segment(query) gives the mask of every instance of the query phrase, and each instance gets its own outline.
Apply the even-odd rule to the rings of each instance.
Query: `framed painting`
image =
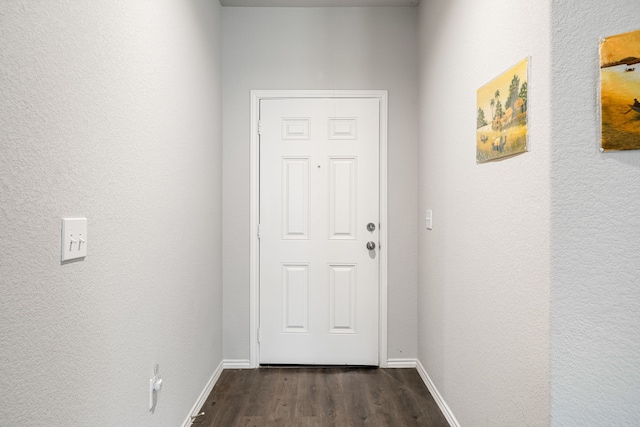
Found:
[[[640,67],[640,30],[600,39],[600,79],[601,151],[640,149]]]
[[[525,58],[509,69],[488,83],[477,90],[477,120],[476,143],[476,163],[481,163],[519,154],[527,151],[528,139],[527,101],[528,95],[529,58]]]

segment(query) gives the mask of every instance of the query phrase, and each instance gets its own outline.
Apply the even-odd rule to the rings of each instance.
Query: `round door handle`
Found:
[[[366,246],[368,250],[374,250],[376,247],[375,243],[372,241],[368,241],[370,242],[367,242]]]

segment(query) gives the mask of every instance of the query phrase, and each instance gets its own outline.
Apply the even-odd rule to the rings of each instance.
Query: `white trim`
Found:
[[[252,368],[251,361],[248,359],[225,359],[223,362],[223,368],[226,369],[248,369]]]
[[[250,367],[254,368],[259,366],[257,334],[259,323],[259,243],[257,235],[259,216],[259,140],[258,136],[259,104],[261,99],[292,98],[377,98],[380,102],[380,234],[380,253],[379,312],[379,365],[384,368],[388,366],[387,355],[387,276],[388,272],[387,217],[387,157],[388,135],[388,92],[383,90],[251,90],[250,187],[250,302]]]
[[[182,424],[182,427],[188,427],[192,426],[192,422],[191,417],[196,415],[205,403],[213,388],[220,376],[223,370],[223,363],[222,360],[205,386],[191,410]]]
[[[380,248],[379,252],[380,256],[379,301],[379,355],[380,367],[385,368],[388,366],[388,362],[387,355],[388,351],[387,344],[387,324],[388,302],[387,298],[388,286],[388,247],[387,230],[388,226],[387,209],[387,182],[388,170],[387,166],[388,138],[388,92],[386,91],[377,91],[380,102],[380,186],[379,190],[380,210]]]
[[[397,359],[389,359],[387,363],[387,367],[390,368],[416,368],[417,366],[417,360],[414,358],[399,358]]]
[[[424,367],[418,359],[416,368],[423,381],[443,414],[449,423],[451,427],[460,427],[460,425],[453,413],[444,400],[444,399],[437,389],[435,385],[427,373]]]
[[[259,240],[257,234],[259,222],[259,186],[260,182],[259,167],[259,136],[258,132],[260,96],[255,92],[251,90],[251,101],[250,164],[250,267],[250,315],[249,319],[250,323],[250,367],[255,368],[259,366],[258,353],[259,303],[259,268],[260,264],[259,255]]]

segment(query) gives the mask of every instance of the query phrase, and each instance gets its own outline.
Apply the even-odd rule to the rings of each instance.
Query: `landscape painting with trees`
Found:
[[[640,95],[640,68],[636,71],[640,61],[640,30],[632,32],[604,38],[600,40],[600,68],[601,86],[600,95],[601,99],[602,133],[601,147],[603,151],[612,150],[621,150],[640,149]]]
[[[476,161],[480,163],[517,154],[527,151],[527,103],[528,81],[528,57],[507,71],[477,90],[477,104]]]

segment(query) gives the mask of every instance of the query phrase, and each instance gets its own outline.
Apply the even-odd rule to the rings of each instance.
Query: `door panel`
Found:
[[[281,171],[282,175],[282,223],[283,239],[309,239],[309,225],[309,158],[283,158]]]
[[[355,238],[357,176],[356,170],[357,158],[329,158],[329,221],[330,225],[329,230],[329,239],[345,239],[354,240]]]
[[[342,334],[349,333],[353,334],[357,332],[355,330],[356,296],[355,292],[356,286],[356,265],[329,265],[330,293],[330,326],[329,333],[332,334],[338,333]]]
[[[380,108],[378,99],[283,99],[261,100],[260,109],[260,364],[351,364],[378,365],[379,269],[378,249],[367,250],[367,241],[378,243],[378,229],[369,232],[366,227],[369,222],[379,225],[379,184]]]
[[[309,285],[309,264],[297,264],[291,265],[283,264],[281,277],[282,283],[281,294],[282,292],[282,309],[281,318],[283,322],[282,327],[282,331],[286,333],[308,333],[308,309],[309,301],[308,297]]]

